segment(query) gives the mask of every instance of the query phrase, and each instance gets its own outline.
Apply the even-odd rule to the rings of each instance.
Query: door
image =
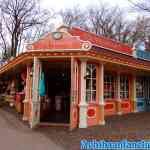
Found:
[[[76,128],[77,128],[78,124],[78,118],[79,114],[78,111],[79,113],[78,106],[79,90],[79,69],[78,62],[75,58],[71,58],[71,93],[70,100],[71,98],[70,107],[70,129],[72,130]]]
[[[40,122],[40,103],[39,88],[39,82],[41,73],[42,67],[41,61],[36,57],[34,57],[33,73],[33,79],[32,94],[31,110],[31,119],[30,124],[31,128],[35,128]]]

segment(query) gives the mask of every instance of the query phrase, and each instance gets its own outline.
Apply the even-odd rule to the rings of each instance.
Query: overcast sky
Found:
[[[110,3],[108,4],[115,6],[113,5],[118,5],[120,7],[128,7],[130,4],[128,0],[42,0],[42,6],[46,8],[52,8],[56,10],[60,10],[61,9],[73,7],[79,4],[81,7],[85,8],[89,5],[93,5],[94,4],[96,5],[101,2],[104,3]]]
[[[129,9],[131,5],[131,3],[127,0],[41,0],[41,4],[43,8],[50,9],[55,10],[53,11],[58,11],[62,9],[71,8],[75,7],[76,6],[80,6],[81,9],[86,9],[87,7],[92,5],[94,8],[94,4],[96,6],[101,3],[107,4],[111,6],[117,6],[121,8],[121,9],[125,9],[126,11],[125,10],[126,14],[126,17],[129,19],[134,19],[137,15],[137,13],[129,11]],[[53,21],[55,22],[55,25],[57,25],[61,24],[61,22],[58,17],[57,20]],[[133,0],[136,1],[138,0]]]

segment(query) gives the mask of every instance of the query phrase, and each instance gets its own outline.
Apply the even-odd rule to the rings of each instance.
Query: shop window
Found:
[[[115,96],[115,81],[114,76],[110,74],[106,74],[105,76],[104,74],[104,99],[113,99]]]
[[[87,102],[92,101],[96,101],[96,65],[94,64],[87,64],[86,73],[86,101],[89,101]]]
[[[120,76],[120,98],[123,99],[128,99],[129,97],[129,80],[127,76]]]
[[[145,84],[145,79],[141,77],[138,77],[136,80],[136,97],[139,98],[144,98],[145,96],[145,92],[146,91],[145,87],[146,89]]]
[[[147,78],[146,84],[147,86],[146,85],[147,89],[147,91],[146,89],[147,93],[147,98],[150,99],[150,78]]]

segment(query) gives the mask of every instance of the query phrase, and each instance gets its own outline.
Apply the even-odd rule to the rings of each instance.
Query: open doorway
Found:
[[[67,61],[57,62],[51,62],[45,61],[42,63],[43,67],[43,71],[45,75],[46,92],[46,96],[45,98],[41,100],[41,122],[58,123],[69,123],[70,119],[70,94],[71,80],[71,76],[70,61],[65,60]]]

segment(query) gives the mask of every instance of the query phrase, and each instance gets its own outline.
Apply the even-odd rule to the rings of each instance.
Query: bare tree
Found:
[[[150,28],[150,16],[149,18],[150,12],[150,0],[139,0],[135,1],[127,0],[132,4],[131,6],[131,10],[136,12],[140,12],[143,16],[144,17],[138,17],[136,20],[135,33],[136,33],[134,38],[132,38],[137,40],[138,39],[145,42],[146,50],[149,50],[150,52],[150,32],[149,34]]]
[[[150,0],[139,0],[135,1],[131,0],[127,0],[132,4],[132,10],[140,11],[143,12],[150,13]]]
[[[75,6],[75,7],[71,9],[67,9],[59,11],[58,14],[61,16],[63,23],[69,26],[77,26],[82,28],[87,29],[87,16],[85,11],[80,9],[79,6]]]
[[[98,6],[100,7],[90,8],[88,9],[89,21],[91,31],[97,34],[98,35],[100,35],[111,38],[115,40],[120,41],[124,43],[129,43],[129,38],[131,27],[132,29],[131,23],[124,19],[125,17],[124,12],[122,11],[117,7],[111,7],[105,4],[103,5]]]
[[[34,27],[34,26],[41,25],[47,21],[49,21],[48,20],[50,16],[48,12],[44,10],[41,10],[39,5],[38,0],[4,0],[0,2],[1,14],[1,20],[3,23],[4,31],[5,32],[1,31],[1,39],[4,41],[6,41],[6,39],[2,39],[4,38],[4,32],[7,33],[7,40],[10,38],[11,40],[9,41],[10,45],[10,50],[11,50],[9,58],[10,57],[12,56],[15,57],[17,53],[18,50],[19,52],[19,47],[23,36],[26,31]],[[5,49],[7,49],[7,46],[5,46]],[[6,45],[6,44],[7,43],[3,44]]]
[[[116,7],[111,7],[105,4],[102,4],[97,7],[89,7],[85,10],[82,9],[82,10],[78,7],[76,7],[72,9],[68,9],[59,12],[60,16],[61,16],[64,23],[70,26],[77,26],[89,31],[93,32],[98,35],[102,35],[122,42],[128,42],[129,28],[128,29],[129,25],[128,22],[124,19],[124,15],[123,11],[120,11],[120,9]]]
[[[149,29],[150,23],[149,18],[147,18],[139,17],[134,20],[127,20],[125,15],[126,15],[124,11],[119,9],[118,7],[114,7],[104,4],[100,4],[102,5],[89,7],[85,10],[81,10],[78,8],[69,9],[59,12],[60,16],[61,16],[64,23],[70,26],[77,26],[89,31],[94,32],[95,34],[104,36],[121,42],[126,43],[132,46],[139,40],[143,40],[145,41],[147,46],[150,45],[150,38]]]
[[[36,41],[43,36],[49,32],[52,32],[50,31],[54,30],[55,26],[54,23],[50,22],[46,22],[40,25],[37,25],[26,31],[22,38],[23,40],[27,42]]]

